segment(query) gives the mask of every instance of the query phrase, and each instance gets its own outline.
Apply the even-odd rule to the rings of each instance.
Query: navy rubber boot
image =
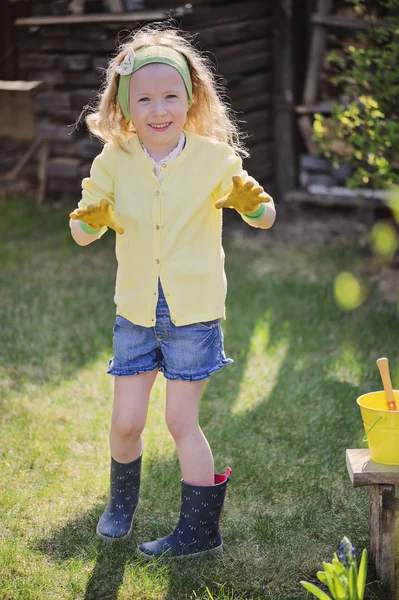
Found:
[[[117,462],[111,456],[110,493],[110,497],[106,508],[97,525],[96,533],[99,537],[104,538],[110,541],[124,539],[130,536],[133,524],[133,517],[139,501],[140,475],[141,470],[142,454],[134,461],[126,464]]]
[[[188,557],[194,557],[209,552],[222,550],[222,537],[219,526],[220,518],[231,470],[228,466],[224,475],[215,474],[215,484],[211,486],[194,486],[181,481],[182,489],[180,519],[174,531],[170,534],[154,541],[141,544],[138,549],[138,553],[145,559],[155,558],[160,556],[181,558]]]

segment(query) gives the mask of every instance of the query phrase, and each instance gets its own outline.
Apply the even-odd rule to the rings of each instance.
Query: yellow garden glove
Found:
[[[75,209],[70,215],[70,219],[83,221],[94,229],[98,230],[105,226],[113,229],[116,233],[123,234],[124,230],[120,223],[115,218],[113,209],[106,199],[102,199],[98,205],[94,204],[90,204],[88,207]]]
[[[245,184],[240,176],[237,175],[232,177],[233,187],[231,191],[215,203],[215,207],[218,209],[225,208],[233,208],[243,214],[250,214],[256,211],[260,207],[261,203],[265,203],[269,202],[273,199],[265,192],[263,187],[258,184],[253,178],[249,177],[247,182]]]

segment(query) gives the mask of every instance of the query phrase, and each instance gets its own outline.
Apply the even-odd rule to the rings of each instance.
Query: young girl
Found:
[[[276,215],[272,198],[243,170],[241,156],[247,156],[228,107],[223,103],[210,66],[184,33],[176,29],[156,24],[147,26],[134,33],[110,62],[105,85],[97,110],[87,118],[89,130],[105,142],[104,150],[94,160],[89,177],[82,181],[82,198],[70,221],[72,236],[78,244],[84,246],[100,238],[109,227],[116,232],[116,252],[118,264],[115,299],[117,309],[113,342],[114,357],[110,361],[108,373],[114,376],[114,401],[110,435],[111,469],[109,502],[97,526],[97,535],[113,540],[126,538],[131,533],[134,513],[138,504],[142,455],[142,433],[146,419],[150,393],[158,371],[162,371],[167,380],[166,399],[166,423],[176,444],[182,475],[181,513],[178,524],[170,535],[139,545],[139,553],[145,557],[196,555],[223,548],[219,522],[231,469],[227,467],[224,475],[215,474],[212,453],[198,421],[200,399],[207,377],[234,361],[225,357],[221,321],[225,316],[226,278],[224,270],[224,252],[221,244],[222,208],[234,208],[249,225],[266,229],[272,226]]]

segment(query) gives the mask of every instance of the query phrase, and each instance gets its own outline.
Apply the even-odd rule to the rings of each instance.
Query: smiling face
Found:
[[[134,126],[147,149],[157,161],[170,153],[177,145],[186,120],[188,108],[188,100],[186,88],[182,78],[177,70],[170,66],[162,63],[150,63],[132,74],[130,88],[130,113]]]

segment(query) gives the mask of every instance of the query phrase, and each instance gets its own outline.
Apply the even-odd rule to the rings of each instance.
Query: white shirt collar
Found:
[[[144,151],[149,159],[154,165],[158,166],[162,163],[168,162],[180,155],[184,147],[186,138],[185,134],[182,130],[177,146],[166,156],[158,161],[155,161],[150,155],[142,141],[141,143]]]

